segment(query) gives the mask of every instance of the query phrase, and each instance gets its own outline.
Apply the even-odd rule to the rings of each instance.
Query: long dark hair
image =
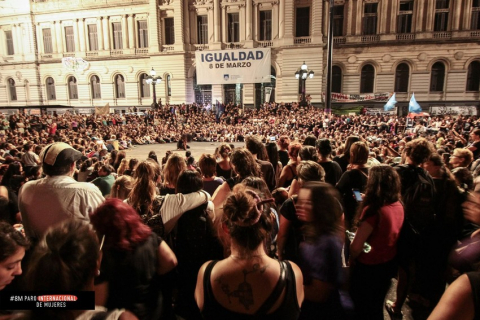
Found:
[[[365,191],[365,196],[361,204],[358,209],[355,221],[359,222],[365,220],[365,219],[378,213],[379,209],[384,206],[394,203],[400,200],[401,194],[401,185],[399,176],[395,169],[387,165],[373,166],[369,171],[369,175]],[[361,214],[365,209],[367,208],[363,217],[361,220],[359,219]]]

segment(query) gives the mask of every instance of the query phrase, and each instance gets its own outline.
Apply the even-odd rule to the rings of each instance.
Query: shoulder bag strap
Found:
[[[285,262],[281,261],[281,263],[279,260],[280,268],[280,275],[276,285],[274,289],[270,295],[267,299],[258,310],[255,314],[256,315],[265,315],[273,306],[281,295],[286,285],[286,269]]]

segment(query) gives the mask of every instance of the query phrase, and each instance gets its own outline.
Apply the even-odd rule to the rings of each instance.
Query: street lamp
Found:
[[[162,79],[160,76],[156,76],[156,73],[152,66],[152,68],[149,74],[151,75],[146,78],[146,83],[150,85],[151,83],[153,87],[153,100],[152,109],[153,107],[156,111],[157,110],[159,106],[156,100],[156,91],[155,87],[156,85],[161,83]]]
[[[302,106],[307,106],[308,104],[306,100],[306,82],[307,78],[313,78],[314,76],[314,71],[312,70],[308,70],[308,66],[304,62],[300,68],[295,72],[295,76],[299,81],[299,89],[300,87],[302,97],[299,105]]]

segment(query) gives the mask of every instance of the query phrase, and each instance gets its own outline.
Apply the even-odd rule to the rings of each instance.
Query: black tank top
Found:
[[[210,280],[211,272],[214,266],[219,261],[212,261],[206,268],[204,276],[204,306],[202,312],[204,319],[213,320],[217,319],[222,320],[226,319],[233,320],[259,319],[266,320],[272,319],[279,320],[287,320],[298,319],[300,313],[300,309],[297,298],[295,276],[292,267],[288,261],[280,262],[280,278],[274,290],[257,312],[258,313],[252,315],[239,313],[229,310],[224,307],[217,302],[214,296]],[[285,298],[281,305],[273,313],[266,314],[275,303],[282,292],[285,287]]]
[[[479,320],[480,318],[480,273],[478,272],[469,272],[468,271],[467,276],[470,282],[472,291],[472,299],[473,297],[475,311],[474,312],[474,320]]]

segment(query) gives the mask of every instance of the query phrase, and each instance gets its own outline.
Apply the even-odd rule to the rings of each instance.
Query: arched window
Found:
[[[340,67],[338,66],[333,66],[332,69],[332,92],[339,93],[343,92],[342,91],[342,71]]]
[[[171,92],[171,75],[167,75],[166,79],[167,79],[166,83],[167,87],[167,96],[170,97],[171,97],[172,93]]]
[[[150,87],[146,80],[148,76],[146,73],[144,73],[140,75],[139,80],[140,95],[143,99],[144,98],[150,97]]]
[[[402,63],[397,66],[395,76],[395,87],[394,91],[397,92],[408,92],[409,76],[409,67],[406,63]]]
[[[95,99],[101,99],[101,86],[99,77],[95,75],[94,74],[91,78],[91,88],[92,98]]]
[[[46,84],[47,98],[49,100],[56,100],[55,83],[52,77],[48,77],[46,80]]]
[[[473,61],[469,66],[468,70],[467,79],[466,91],[474,91],[478,92],[480,88],[480,62],[478,61]]]
[[[124,77],[121,75],[116,75],[115,78],[115,84],[116,98],[125,98],[125,88]]]
[[[374,92],[375,72],[373,65],[367,64],[362,68],[361,75],[360,93],[372,93]]]
[[[445,72],[445,67],[443,63],[439,62],[437,62],[432,66],[431,75],[430,92],[443,92],[444,88]]]
[[[78,99],[78,92],[77,85],[77,81],[75,77],[71,76],[70,78],[69,76],[68,83],[69,99],[72,100]]]
[[[10,100],[12,101],[16,101],[17,99],[16,89],[15,84],[15,82],[11,77],[8,81],[8,85],[10,96]]]

